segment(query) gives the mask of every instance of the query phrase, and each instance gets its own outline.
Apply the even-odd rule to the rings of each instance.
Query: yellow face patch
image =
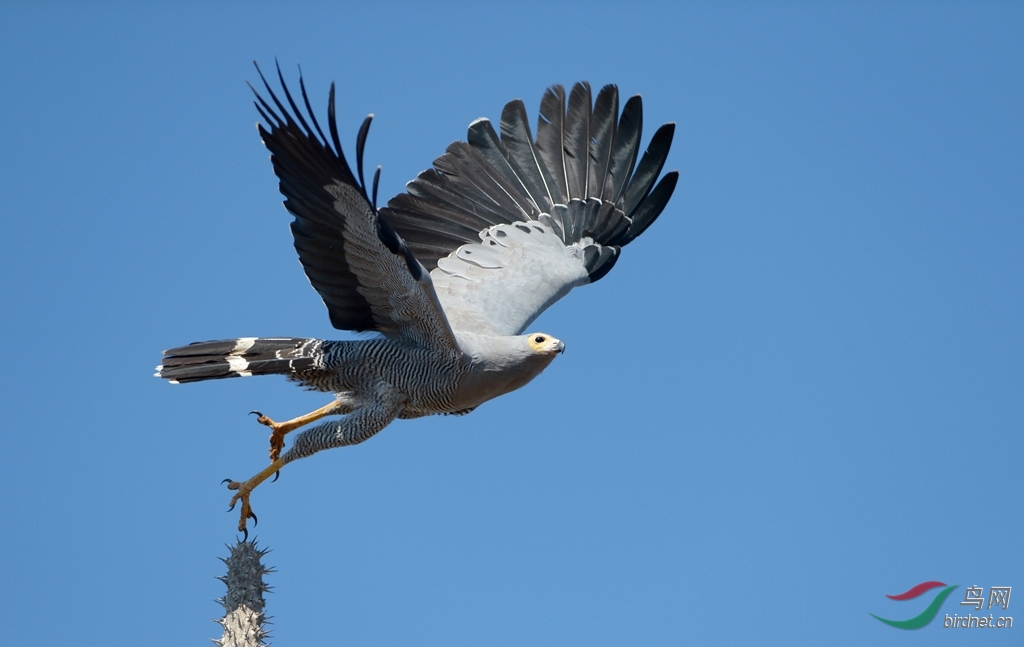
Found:
[[[530,346],[535,352],[542,353],[555,353],[560,351],[562,347],[562,343],[558,340],[550,335],[543,333],[531,333],[528,337],[528,342]]]

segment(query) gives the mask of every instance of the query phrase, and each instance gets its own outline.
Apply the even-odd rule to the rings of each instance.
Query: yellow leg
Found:
[[[252,510],[249,500],[252,490],[269,477],[281,469],[285,463],[280,459],[275,459],[269,466],[248,480],[243,482],[228,481],[227,489],[239,491],[231,498],[229,510],[233,509],[238,501],[242,503],[240,520],[238,530],[245,533],[247,538],[247,531],[246,526],[248,517],[258,521]]]
[[[258,422],[271,428],[272,432],[270,439],[270,460],[277,461],[284,446],[284,436],[294,430],[329,415],[342,412],[340,399],[335,401],[312,412],[281,423],[276,422],[259,412],[252,412],[258,414]]]

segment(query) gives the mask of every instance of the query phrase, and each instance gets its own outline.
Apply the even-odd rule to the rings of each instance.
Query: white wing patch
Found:
[[[482,231],[480,243],[462,245],[449,255],[438,260],[438,265],[431,273],[437,295],[454,331],[504,335],[518,335],[549,306],[577,286],[589,282],[582,249],[593,242],[588,238],[566,247],[543,215],[541,220],[495,225]]]

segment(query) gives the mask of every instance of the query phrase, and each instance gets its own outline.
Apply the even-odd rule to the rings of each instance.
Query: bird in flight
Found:
[[[642,116],[641,96],[630,97],[620,113],[617,87],[605,85],[594,100],[587,82],[576,83],[568,94],[559,84],[548,89],[541,100],[536,137],[532,136],[524,103],[516,99],[503,107],[498,134],[487,118],[471,122],[466,142],[456,141],[384,208],[376,208],[379,166],[368,193],[363,171],[363,152],[373,114],[366,118],[357,134],[355,173],[341,150],[335,116],[335,86],[330,87],[325,134],[312,109],[301,74],[299,106],[277,68],[281,97],[259,71],[267,96],[253,89],[263,122],[257,129],[270,154],[286,209],[294,216],[291,229],[299,259],[313,288],[321,295],[335,329],[379,333],[372,338],[346,341],[254,337],[194,343],[165,351],[156,375],[175,383],[279,373],[310,389],[335,395],[325,407],[281,423],[259,413],[258,421],[270,428],[270,465],[246,481],[226,481],[241,509],[238,531],[246,532],[252,490],[288,463],[326,449],[364,442],[394,420],[437,414],[467,414],[486,401],[522,387],[540,374],[565,347],[562,341],[545,332],[522,333],[547,308],[575,287],[597,281],[611,270],[624,247],[647,229],[663,210],[677,184],[678,172],[661,173],[674,134],[674,124],[661,125],[640,157]],[[289,450],[283,451],[286,434],[330,416],[338,416],[297,433]]]

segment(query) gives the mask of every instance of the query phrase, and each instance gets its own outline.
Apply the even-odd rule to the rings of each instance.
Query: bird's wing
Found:
[[[503,108],[499,137],[488,119],[479,119],[470,124],[467,142],[456,142],[381,212],[424,265],[430,269],[438,297],[454,330],[503,335],[521,333],[537,316],[574,287],[600,279],[613,267],[621,248],[641,234],[662,212],[676,185],[678,173],[672,170],[657,181],[671,145],[674,123],[659,127],[638,164],[643,113],[640,96],[631,97],[619,114],[617,88],[611,84],[602,88],[593,104],[590,86],[586,82],[575,84],[567,99],[562,85],[550,88],[542,98],[536,140],[532,137],[523,101],[514,100]]]
[[[291,225],[296,251],[310,283],[322,297],[334,328],[357,331],[378,331],[390,337],[403,337],[428,347],[456,350],[457,346],[427,271],[385,219],[380,217],[367,195],[362,169],[363,150],[372,115],[365,120],[359,132],[356,149],[358,181],[348,165],[339,142],[335,118],[334,85],[330,89],[328,108],[329,141],[324,135],[311,108],[301,76],[300,86],[306,117],[293,100],[278,67],[278,76],[291,112],[282,103],[259,72],[273,107],[256,92],[256,106],[267,125],[257,125],[264,144],[270,150],[273,168],[280,181],[285,207],[295,218]],[[374,203],[377,182],[374,178]]]

